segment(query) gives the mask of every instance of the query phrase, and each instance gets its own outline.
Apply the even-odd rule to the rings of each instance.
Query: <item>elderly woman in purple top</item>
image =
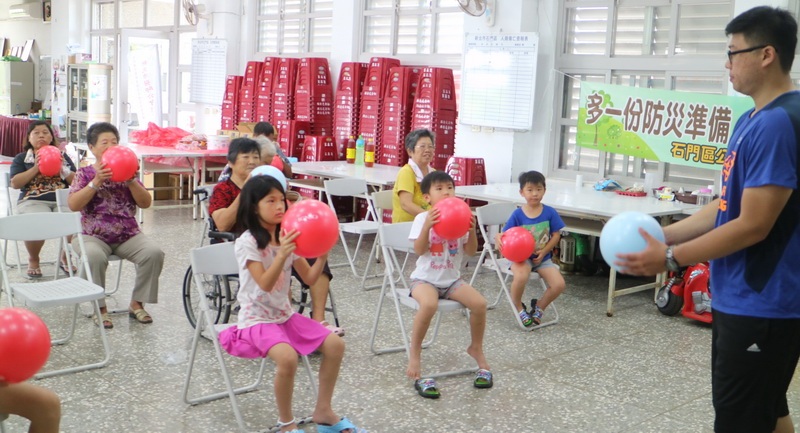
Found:
[[[110,147],[118,145],[119,137],[118,129],[110,123],[103,122],[92,125],[87,131],[88,147],[96,159],[95,165],[79,168],[71,185],[68,203],[71,210],[81,212],[86,256],[88,260],[94,282],[104,287],[109,255],[114,254],[136,264],[136,277],[128,314],[140,323],[152,323],[152,318],[144,309],[144,304],[157,302],[159,277],[163,266],[164,254],[157,244],[142,234],[135,218],[137,207],[148,208],[153,200],[149,193],[135,176],[124,182],[111,182],[111,170],[101,163],[102,154]],[[94,318],[106,328],[114,327],[104,303],[101,299],[101,318]],[[73,246],[78,247],[77,242],[73,242]]]

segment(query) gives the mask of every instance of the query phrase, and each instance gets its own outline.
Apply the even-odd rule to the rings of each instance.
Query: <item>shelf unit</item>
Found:
[[[33,63],[27,62],[4,62],[0,61],[0,115],[4,115],[9,116],[28,112],[31,107],[31,103],[34,98],[34,84],[33,80],[34,72],[34,67]]]
[[[112,64],[69,64],[68,69],[67,116],[66,128],[68,141],[74,143],[86,143],[86,131],[91,124],[98,122],[111,122],[111,96]]]

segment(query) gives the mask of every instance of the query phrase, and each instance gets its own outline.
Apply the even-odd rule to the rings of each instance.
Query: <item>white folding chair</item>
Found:
[[[69,189],[60,189],[56,191],[56,201],[59,212],[66,213],[71,213],[68,203]],[[123,260],[121,257],[111,254],[108,259],[110,261],[118,262],[118,264],[114,288],[110,291],[106,291],[106,296],[109,296],[113,294],[118,290],[120,285]],[[64,239],[62,244],[68,253],[67,256],[69,276],[72,276],[72,257],[77,255],[71,245]],[[128,311],[126,308],[124,312]]]
[[[408,240],[412,222],[385,224],[379,228],[380,243],[385,265],[385,272],[375,316],[372,333],[370,339],[370,348],[374,354],[380,354],[404,351],[410,357],[409,336],[402,316],[401,305],[417,312],[419,306],[416,300],[409,295],[410,291],[407,284],[403,269],[397,257],[396,252],[413,252],[413,242]],[[393,300],[403,342],[401,346],[381,348],[376,347],[376,341],[383,304],[387,297]],[[468,310],[461,303],[451,300],[439,299],[438,306],[432,334],[427,341],[423,342],[422,347],[426,348],[435,342],[439,329],[442,313],[454,311],[462,312],[469,321]],[[426,373],[421,376],[428,378],[434,378],[473,373],[477,371],[477,367],[433,373]]]
[[[366,219],[358,221],[341,223],[339,225],[339,233],[348,263],[332,264],[328,265],[332,268],[349,265],[355,277],[364,279],[368,275],[374,257],[373,256],[374,249],[371,249],[371,253],[363,272],[359,273],[356,267],[356,259],[363,239],[365,235],[377,235],[379,223],[373,219],[372,213],[368,212]],[[336,213],[333,197],[348,197],[352,198],[356,197],[367,198],[369,194],[365,179],[349,178],[342,178],[339,179],[324,180],[325,193],[330,207]],[[355,234],[359,235],[355,249],[351,252],[346,240],[345,233]],[[372,276],[380,276],[380,274],[376,274]]]
[[[234,253],[234,242],[225,242],[192,249],[190,253],[191,264],[197,289],[200,309],[191,346],[188,367],[183,389],[183,399],[187,404],[194,405],[228,397],[238,425],[241,431],[247,431],[246,425],[241,414],[236,395],[256,390],[261,383],[268,357],[262,359],[256,380],[249,385],[235,389],[225,360],[225,355],[218,338],[220,332],[237,324],[214,324],[213,313],[210,308],[203,290],[204,285],[203,280],[204,276],[222,276],[238,273],[238,267]],[[197,397],[189,397],[189,389],[199,344],[203,337],[200,333],[205,333],[213,344],[215,355],[225,383],[225,390]],[[317,394],[316,382],[307,357],[301,356],[314,394]]]
[[[550,303],[549,308],[553,313],[553,317],[538,325],[527,327],[521,321],[511,298],[508,281],[513,275],[510,269],[511,262],[506,259],[500,259],[496,250],[495,241],[491,227],[502,227],[507,221],[512,212],[518,207],[512,203],[493,203],[476,208],[477,222],[484,241],[484,246],[469,284],[473,285],[482,265],[487,266],[495,272],[500,282],[501,289],[493,303],[487,307],[491,309],[496,307],[504,294],[508,301],[518,326],[527,331],[557,324],[559,319],[558,311],[554,302]],[[546,288],[546,282],[535,272],[531,272],[529,279],[532,280],[542,288],[542,293]]]
[[[7,203],[5,215],[7,216],[15,214],[13,212],[16,201],[17,200],[13,198],[20,192],[12,187],[10,181],[10,172],[6,172],[3,178],[6,186],[6,201]],[[17,268],[20,276],[22,276],[22,265],[19,246],[17,242],[13,242],[16,258],[16,263],[9,266]],[[5,260],[8,249],[8,240],[4,240],[3,246],[4,250],[4,258]]]
[[[391,211],[393,207],[392,197],[393,195],[393,190],[380,190],[372,193],[368,198],[368,202],[369,210],[372,214],[374,219],[379,226],[384,224],[383,219],[383,215],[384,211]],[[380,237],[377,233],[370,257],[374,257],[376,263],[380,261]],[[365,271],[361,285],[362,289],[369,290],[381,287],[381,284],[367,286],[366,281],[369,277]],[[402,266],[404,268],[411,253],[406,253]]]
[[[91,272],[88,264],[85,260],[81,261],[87,279],[72,277],[64,279],[31,283],[10,283],[5,258],[0,270],[9,300],[9,305],[13,307],[15,298],[21,301],[27,306],[36,308],[74,305],[72,324],[66,337],[51,339],[53,345],[65,344],[71,339],[74,333],[80,303],[91,302],[95,315],[100,318],[99,300],[105,296],[103,288],[91,282]],[[36,214],[14,215],[0,218],[0,239],[16,241],[39,240],[60,240],[69,235],[74,235],[83,251],[84,244],[79,213],[34,213]],[[101,361],[37,374],[35,378],[40,378],[103,367],[107,365],[110,359],[110,346],[104,327],[98,327],[104,350],[104,357]]]

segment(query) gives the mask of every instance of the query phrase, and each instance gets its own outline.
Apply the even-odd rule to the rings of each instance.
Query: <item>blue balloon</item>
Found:
[[[260,176],[270,176],[278,180],[281,184],[285,193],[287,190],[287,182],[286,178],[282,172],[274,166],[268,165],[261,165],[252,170],[251,177]]]
[[[618,214],[609,220],[601,230],[600,247],[603,258],[607,264],[615,270],[621,271],[613,262],[618,261],[617,254],[623,254],[640,252],[646,248],[647,243],[638,230],[642,228],[655,238],[663,242],[665,241],[663,230],[659,224],[653,217],[641,212],[630,211]]]

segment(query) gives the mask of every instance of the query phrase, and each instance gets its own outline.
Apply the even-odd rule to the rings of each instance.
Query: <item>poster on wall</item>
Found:
[[[752,99],[747,97],[716,95],[632,87],[588,82],[583,81],[581,87],[577,131],[577,145],[605,152],[627,155],[654,161],[721,170],[731,132],[738,118],[753,106]]]

